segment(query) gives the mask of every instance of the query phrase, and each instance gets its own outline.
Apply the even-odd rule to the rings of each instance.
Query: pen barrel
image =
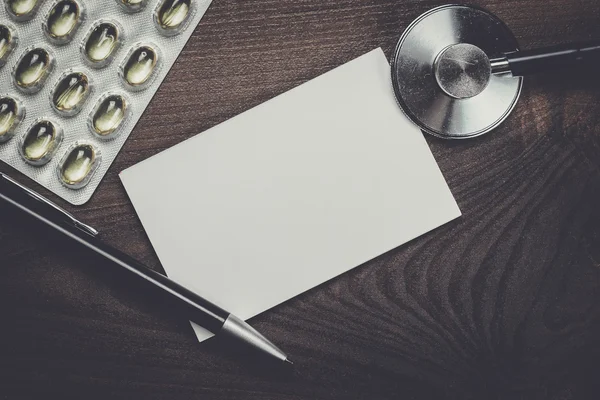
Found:
[[[54,232],[60,232],[69,240],[69,244],[74,246],[73,250],[86,248],[125,274],[145,285],[148,290],[153,290],[161,294],[165,300],[171,300],[168,305],[175,308],[192,321],[214,333],[219,332],[230,314],[216,305],[198,295],[162,274],[144,266],[126,254],[105,244],[95,237],[74,226],[57,221],[56,210],[50,209],[46,205],[8,182],[0,174],[0,205],[3,213],[19,214],[25,219],[29,219],[42,224]]]
[[[231,313],[226,311],[162,274],[151,269],[143,265],[128,255],[107,245],[95,238],[86,239],[87,243],[81,243],[90,248],[112,263],[117,265],[138,279],[141,283],[145,283],[149,290],[156,290],[160,291],[172,301],[173,307],[177,307],[177,311],[199,325],[213,333],[218,333]],[[79,235],[79,232],[70,232],[75,235]]]
[[[506,59],[513,76],[524,76],[553,71],[558,71],[575,68],[585,68],[600,64],[600,41],[586,43],[562,45],[538,49],[519,51],[506,54]]]

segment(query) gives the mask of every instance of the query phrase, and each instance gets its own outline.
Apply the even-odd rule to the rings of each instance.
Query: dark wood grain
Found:
[[[226,354],[218,340],[198,344],[185,318],[174,315],[84,254],[69,254],[55,238],[22,227],[8,215],[0,223],[0,397],[4,399],[40,398],[165,399],[596,399],[600,396],[600,82],[597,75],[529,78],[518,107],[500,129],[482,138],[458,143],[427,139],[465,216],[251,320],[254,325],[291,354],[297,365],[295,376],[286,377],[260,372]],[[57,201],[100,230],[107,241],[158,270],[162,270],[119,181],[117,172],[381,45],[388,56],[403,29],[421,13],[442,2],[427,0],[257,0],[251,1],[215,0],[92,200],[79,209]],[[600,3],[596,0],[489,0],[473,2],[494,12],[510,26],[524,48],[600,37]],[[0,169],[47,195],[44,190],[2,164]]]

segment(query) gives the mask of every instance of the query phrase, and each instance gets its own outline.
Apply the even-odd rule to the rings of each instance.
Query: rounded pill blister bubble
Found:
[[[13,30],[8,26],[0,23],[0,67],[5,66],[6,60],[10,55],[16,44],[16,36]]]
[[[53,91],[52,96],[52,106],[56,111],[65,116],[72,116],[78,113],[89,95],[91,88],[90,82],[88,77],[85,73],[69,71],[60,78]]]
[[[159,4],[154,14],[154,20],[162,34],[173,35],[179,33],[184,26],[191,13],[192,4],[192,0],[162,0]]]
[[[19,149],[24,160],[28,163],[35,166],[41,166],[47,163],[52,157],[62,141],[62,129],[55,123],[47,119],[39,119],[32,125],[22,137]]]
[[[73,189],[80,189],[88,184],[101,161],[101,156],[99,151],[93,144],[86,142],[75,142],[66,152],[59,164],[57,171],[59,179],[64,186]]]
[[[75,34],[84,17],[81,5],[76,0],[61,0],[54,3],[44,22],[44,29],[46,34],[50,40],[58,44],[63,44],[69,42]]]
[[[142,10],[146,7],[147,3],[147,0],[116,0],[123,8],[125,11],[130,12],[138,12]]]
[[[5,0],[7,12],[16,20],[19,21],[25,21],[30,20],[34,18],[38,9],[43,1],[44,0]]]
[[[34,93],[40,90],[52,70],[54,62],[51,54],[45,48],[39,47],[27,49],[17,63],[13,71],[14,82],[19,89],[27,93]]]
[[[18,100],[12,97],[6,96],[0,96],[0,143],[4,143],[13,137],[15,129],[25,116],[24,108]]]
[[[158,60],[158,54],[154,46],[145,44],[138,44],[131,49],[121,68],[121,75],[127,85],[132,89],[143,89],[151,82],[150,78],[155,70]]]
[[[97,68],[106,66],[112,59],[121,42],[121,29],[116,23],[109,21],[100,21],[93,26],[84,40],[83,51],[84,56],[89,65]]]
[[[108,139],[113,137],[118,131],[129,110],[127,99],[123,95],[117,94],[109,94],[100,99],[91,115],[90,124],[93,133],[103,139]]]

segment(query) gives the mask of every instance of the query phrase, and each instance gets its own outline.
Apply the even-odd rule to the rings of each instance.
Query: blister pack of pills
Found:
[[[0,8],[0,159],[12,166],[72,204],[81,205],[88,201],[210,4],[212,0],[1,0],[5,3]]]

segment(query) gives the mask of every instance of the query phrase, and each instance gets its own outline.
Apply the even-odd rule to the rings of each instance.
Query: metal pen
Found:
[[[189,319],[213,333],[226,335],[232,338],[274,361],[286,365],[292,364],[287,355],[244,321],[163,275],[144,266],[129,256],[105,244],[97,238],[98,232],[93,228],[79,221],[72,215],[44,197],[20,184],[4,174],[0,173],[0,202],[5,204],[14,210],[26,214],[77,244],[99,255],[106,261],[128,272],[133,276],[161,291],[173,300],[186,314]]]

